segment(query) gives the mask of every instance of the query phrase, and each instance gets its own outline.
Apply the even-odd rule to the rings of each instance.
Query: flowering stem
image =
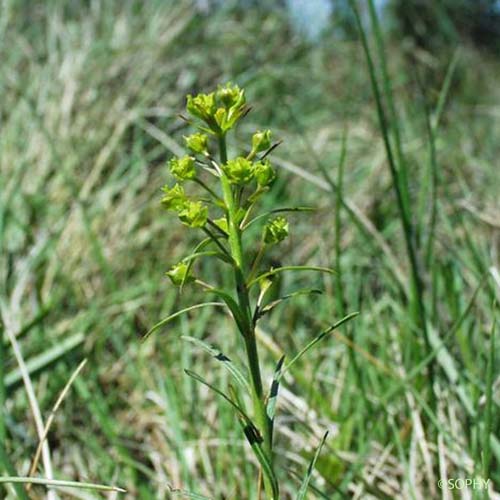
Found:
[[[267,417],[255,331],[250,304],[248,288],[246,284],[246,268],[242,244],[241,231],[237,216],[237,206],[232,188],[228,179],[223,170],[220,175],[224,201],[227,208],[227,217],[230,249],[234,262],[235,279],[239,305],[245,320],[241,332],[245,340],[245,346],[251,378],[253,407],[258,428],[262,434],[264,450],[272,467],[272,449],[270,424]],[[219,134],[219,142],[220,160],[222,165],[227,164],[227,156],[226,139],[224,134]],[[277,500],[268,477],[264,476],[264,486],[267,498],[271,500]]]

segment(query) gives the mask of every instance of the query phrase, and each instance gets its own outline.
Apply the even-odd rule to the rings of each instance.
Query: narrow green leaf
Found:
[[[246,377],[234,363],[234,362],[219,350],[199,339],[189,336],[181,336],[182,339],[200,347],[206,351],[226,368],[233,377],[240,387],[244,389],[249,394],[251,394],[250,386]]]
[[[197,259],[197,258],[207,256],[214,256],[225,262],[230,263],[231,261],[226,255],[219,251],[212,250],[210,251],[206,251],[196,252],[189,255],[183,258],[182,259],[183,262],[189,262],[191,263]]]
[[[244,231],[249,227],[256,222],[269,216],[277,213],[294,212],[309,212],[317,210],[316,208],[312,207],[283,207],[285,208],[280,208],[269,211],[264,213],[257,216],[246,224],[244,226],[242,229]]]
[[[459,61],[460,52],[458,48],[457,48],[454,53],[451,60],[447,70],[443,84],[439,93],[439,95],[433,118],[432,125],[435,130],[437,130],[439,126],[440,119],[447,100],[453,77],[454,77],[456,68]]]
[[[174,319],[192,310],[208,306],[223,307],[226,305],[219,302],[207,302],[205,303],[197,304],[180,310],[170,315],[162,320],[156,324],[143,336],[142,341],[143,342],[153,333]]]
[[[270,433],[272,442],[273,431],[274,425],[274,420],[276,409],[279,386],[281,376],[281,372],[285,358],[284,354],[279,360],[276,366],[271,385],[267,402],[266,407],[266,413],[269,420]]]
[[[242,407],[229,396],[219,389],[212,384],[208,382],[202,377],[196,373],[188,369],[184,369],[185,373],[192,378],[197,381],[208,387],[223,398],[236,410],[238,415],[244,420],[246,425],[251,425],[249,426],[255,427],[250,418],[248,416]],[[255,429],[260,436],[260,434],[256,428]]]
[[[325,330],[318,335],[303,348],[284,368],[281,373],[280,380],[284,373],[290,369],[293,364],[301,358],[304,354],[325,337],[333,331],[351,319],[357,316],[360,312],[354,312],[349,314]]]
[[[329,433],[328,434],[328,430],[324,435],[309,465],[297,496],[297,500],[305,500],[311,477],[317,461]]]
[[[223,300],[232,313],[235,320],[241,333],[247,330],[247,327],[245,318],[241,312],[240,308],[236,301],[226,292],[220,289],[215,288],[211,288],[206,291],[209,293],[213,293]]]
[[[0,484],[4,483],[23,484],[31,484],[42,485],[48,487],[67,487],[71,488],[95,490],[106,491],[110,491],[126,493],[126,490],[115,486],[110,486],[98,484],[61,480],[40,478],[36,477],[14,477],[9,476],[5,477],[0,477]]]
[[[277,481],[267,456],[262,447],[262,437],[260,432],[238,402],[234,401],[232,398],[191,370],[185,369],[185,373],[192,378],[206,386],[225,399],[236,411],[238,419],[246,438],[255,454],[262,467],[264,473],[272,486],[275,497],[278,498],[278,493],[279,489]]]
[[[260,281],[262,279],[286,271],[311,271],[322,272],[332,274],[336,273],[333,269],[329,268],[314,266],[285,266],[281,267],[275,268],[264,273],[249,281],[247,285],[249,288]]]
[[[263,473],[270,482],[273,493],[273,499],[279,499],[279,488],[277,480],[268,457],[262,447],[262,438],[258,432],[257,428],[253,424],[250,426],[239,416],[238,420],[243,430],[244,434],[261,466]]]
[[[293,298],[297,296],[303,295],[322,294],[324,291],[317,289],[312,289],[301,289],[283,296],[273,301],[261,308],[258,313],[258,317],[262,317],[265,314],[271,311],[271,310],[282,302],[289,299]]]
[[[200,242],[195,248],[191,255],[199,252],[205,248],[211,242],[211,238],[206,238]],[[185,285],[194,263],[194,260],[188,260],[188,264],[187,271],[185,274],[183,281],[180,287],[180,291],[182,292],[184,285]]]
[[[318,498],[321,498],[325,500],[331,500],[331,496],[322,491],[316,486],[312,483],[310,483],[309,486],[309,490],[313,492],[317,495]],[[299,482],[301,482],[303,478],[303,475],[289,468],[288,467],[287,471],[290,475],[294,477]],[[340,487],[339,490],[340,492]]]

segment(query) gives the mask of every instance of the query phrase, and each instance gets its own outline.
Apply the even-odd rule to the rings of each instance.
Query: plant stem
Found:
[[[245,273],[246,268],[242,244],[241,231],[237,218],[238,214],[233,191],[228,179],[222,170],[220,175],[224,201],[227,207],[227,212],[230,249],[234,262],[235,281],[239,306],[245,319],[242,333],[245,340],[245,345],[251,380],[253,409],[258,429],[262,434],[264,450],[272,467],[272,448],[270,424],[266,411],[258,352],[248,290]],[[227,161],[227,152],[225,134],[220,134],[219,139],[220,160],[223,166]],[[274,493],[270,482],[264,473],[264,485],[266,496],[269,500],[278,500]]]

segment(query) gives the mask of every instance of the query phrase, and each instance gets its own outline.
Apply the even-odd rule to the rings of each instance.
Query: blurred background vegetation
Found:
[[[441,498],[438,478],[488,477],[500,491],[498,436],[499,376],[498,349],[492,341],[499,296],[500,158],[500,5],[493,0],[396,0],[374,3],[382,24],[386,57],[405,162],[429,328],[444,344],[433,354],[435,399],[431,397],[422,330],[412,319],[407,294],[410,270],[367,67],[349,0],[225,1],[2,1],[0,15],[0,298],[3,337],[0,343],[0,464],[3,474],[26,475],[37,444],[36,428],[26,388],[30,381],[44,421],[81,359],[89,360],[59,409],[48,436],[53,477],[120,485],[128,490],[127,499],[171,499],[170,487],[191,490],[216,499],[255,499],[255,464],[229,408],[182,373],[190,365],[218,385],[227,384],[226,375],[206,356],[181,341],[180,334],[201,337],[233,357],[237,340],[224,313],[196,311],[141,344],[141,337],[157,320],[194,301],[191,289],[179,295],[163,273],[193,246],[186,231],[159,207],[160,187],[168,181],[166,159],[183,152],[182,136],[189,130],[178,114],[183,111],[185,94],[209,90],[229,79],[246,88],[252,109],[233,144],[244,147],[255,128],[270,128],[283,143],[272,157],[281,175],[266,203],[270,206],[314,205],[315,214],[292,216],[290,240],[274,257],[286,264],[319,264],[341,269],[336,277],[301,276],[280,283],[283,291],[309,285],[326,290],[319,298],[296,300],[275,311],[259,332],[261,354],[270,373],[281,351],[291,355],[325,326],[353,310],[362,314],[298,366],[282,390],[277,427],[285,498],[290,498],[324,429],[332,431],[315,473],[311,498]],[[103,494],[63,488],[58,498],[118,498],[115,493]],[[359,1],[360,11],[373,47],[367,4]],[[16,498],[16,489],[2,486],[0,497]],[[46,498],[43,487],[30,491],[32,498]],[[435,228],[431,253],[426,251],[431,226]],[[45,460],[37,472],[44,478],[49,474]],[[201,267],[200,274],[213,275],[218,271]],[[23,361],[30,380],[21,377]]]

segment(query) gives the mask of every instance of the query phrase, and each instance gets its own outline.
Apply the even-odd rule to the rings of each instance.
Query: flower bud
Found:
[[[224,172],[232,184],[243,185],[247,184],[253,179],[254,173],[253,165],[250,161],[245,158],[241,157],[236,158],[228,161],[223,167]]]
[[[182,223],[190,227],[194,228],[198,227],[202,227],[206,224],[208,217],[208,209],[202,202],[198,201],[194,201],[188,200],[184,206],[179,212],[179,217]]]
[[[239,88],[238,85],[234,85],[229,82],[223,86],[219,85],[216,95],[217,99],[221,104],[227,108],[231,108],[235,106],[239,107],[246,103],[244,94],[244,90]]]
[[[264,131],[257,131],[252,137],[252,151],[255,153],[261,152],[267,150],[271,145],[271,130],[266,130]]]
[[[193,179],[196,177],[195,158],[191,156],[186,156],[182,158],[172,158],[169,163],[170,171],[174,177],[178,180],[182,182],[186,180]]]
[[[187,263],[183,262],[179,262],[172,267],[166,274],[171,280],[174,285],[179,286],[186,282],[194,281],[194,277],[191,274],[190,269]]]
[[[209,94],[199,94],[194,97],[190,95],[187,96],[187,102],[186,109],[190,114],[203,120],[209,123],[216,110],[215,97],[214,92]]]
[[[265,244],[276,244],[282,241],[287,237],[289,233],[289,229],[288,222],[284,217],[279,216],[272,220],[269,220],[264,228],[263,236]]]
[[[192,152],[200,154],[206,154],[208,151],[208,135],[201,133],[195,133],[188,136],[184,136],[184,138],[186,145]]]
[[[161,202],[165,209],[177,211],[182,210],[188,201],[182,186],[176,183],[172,188],[165,186],[163,188],[164,195]]]
[[[270,185],[276,179],[276,174],[269,161],[267,159],[262,161],[254,163],[254,175],[258,185],[261,187],[266,187]]]

